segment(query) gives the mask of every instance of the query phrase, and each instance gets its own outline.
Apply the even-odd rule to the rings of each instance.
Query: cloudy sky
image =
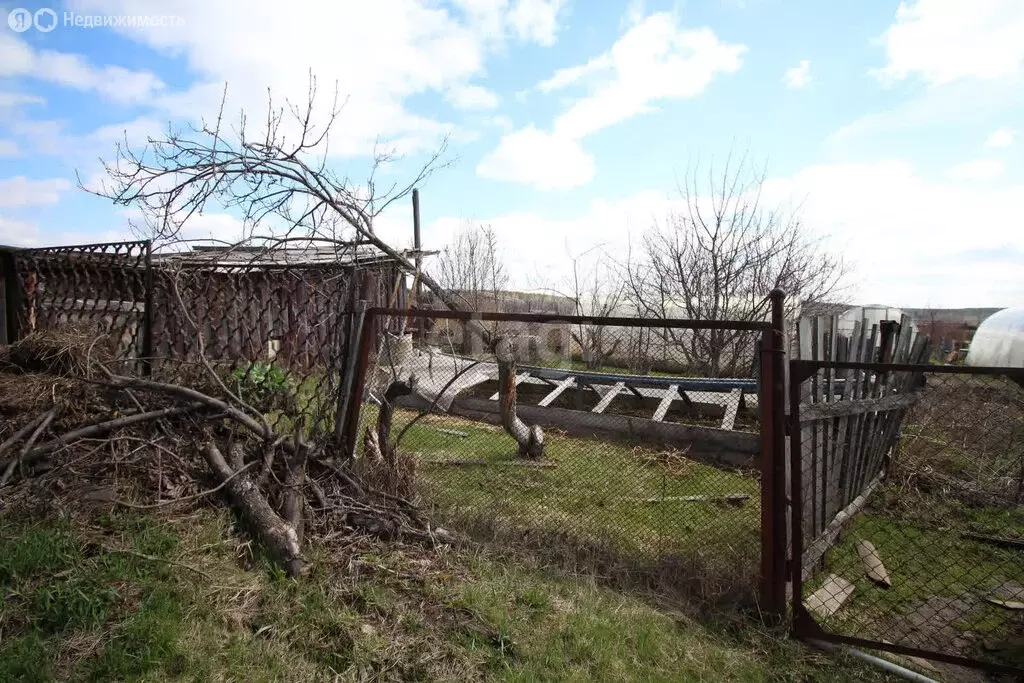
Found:
[[[145,140],[146,134],[213,114],[227,82],[229,111],[261,111],[268,88],[281,97],[304,98],[310,68],[322,84],[336,84],[347,105],[332,137],[331,162],[356,179],[365,175],[374,141],[384,141],[404,156],[386,172],[396,181],[415,170],[444,135],[450,135],[449,166],[421,188],[425,247],[442,247],[467,220],[493,224],[516,284],[525,287],[564,272],[566,258],[597,245],[617,256],[672,207],[677,181],[693,163],[708,165],[739,149],[768,166],[767,199],[801,208],[804,222],[854,265],[857,301],[912,306],[1024,306],[1024,3],[1020,0],[831,0],[679,0],[674,3],[579,0],[314,0],[279,3],[249,1],[85,0],[44,4],[0,0],[1,17],[18,8],[29,9],[49,31],[19,23],[20,12],[0,25],[0,243],[37,245],[104,240],[128,234],[124,212],[75,188],[75,172],[93,179],[119,139]],[[411,241],[411,211],[402,205],[380,218],[379,229],[403,245]],[[230,235],[233,217],[211,214],[196,221],[195,234]],[[52,7],[56,23],[37,11]]]

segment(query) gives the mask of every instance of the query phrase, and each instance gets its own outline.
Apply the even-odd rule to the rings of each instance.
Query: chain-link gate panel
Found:
[[[957,674],[950,666],[965,665],[1024,675],[1024,370],[963,368],[948,366],[867,364],[796,361],[791,366],[794,538],[795,629],[798,634],[903,654],[902,663],[940,678]]]

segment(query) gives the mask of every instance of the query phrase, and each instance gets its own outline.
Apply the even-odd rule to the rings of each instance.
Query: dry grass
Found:
[[[90,376],[94,364],[110,362],[115,358],[116,345],[109,335],[102,334],[94,325],[83,323],[70,323],[59,327],[31,333],[9,346],[7,362],[25,372],[46,373],[59,376],[86,377]]]

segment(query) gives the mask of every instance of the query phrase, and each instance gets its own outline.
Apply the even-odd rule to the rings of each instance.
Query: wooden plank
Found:
[[[832,518],[843,506],[843,495],[840,480],[842,450],[841,445],[841,419],[834,415],[827,425],[829,433],[828,464],[826,485],[828,493],[825,515],[826,519]],[[829,354],[832,361],[846,360],[845,344],[840,343],[838,328],[838,316],[832,316],[830,323],[830,336]],[[831,406],[837,403],[836,389],[837,371],[832,367],[827,378],[827,402],[821,405]]]
[[[842,449],[840,466],[840,488],[842,492],[842,505],[847,505],[851,498],[849,494],[850,466],[850,460],[853,422],[849,417],[841,418],[842,428]],[[854,328],[847,353],[847,359],[856,362],[860,360],[863,343],[864,327],[861,320],[854,323]],[[854,391],[855,377],[855,370],[846,370],[844,377],[842,400],[849,401]]]
[[[625,382],[618,382],[608,390],[591,412],[599,414],[604,412],[611,403],[625,388]]]
[[[923,396],[921,391],[904,394],[891,394],[884,397],[851,401],[815,404],[801,408],[800,421],[818,421],[826,419],[857,415],[868,413],[889,411],[908,408],[914,405]]]
[[[542,398],[540,402],[536,405],[543,407],[550,405],[556,398],[568,388],[574,385],[575,379],[572,375],[564,379],[559,383],[555,387],[552,391]]]
[[[741,389],[733,389],[730,393],[729,397],[726,402],[725,411],[721,425],[721,429],[726,430],[732,430],[734,427],[742,395]]]
[[[672,385],[667,389],[665,390],[664,395],[652,419],[656,422],[661,422],[664,418],[672,403],[678,395],[678,385]]]
[[[864,539],[857,540],[856,548],[866,574],[869,579],[886,587],[891,587],[892,583],[887,570],[879,555],[877,550],[871,542]]]
[[[825,470],[824,455],[825,449],[823,424],[819,422],[813,422],[812,449],[813,454],[812,471],[814,498],[814,530],[816,535],[826,524],[823,502],[826,494],[824,488]],[[812,354],[815,359],[823,359],[824,355],[823,329],[825,318],[817,315],[812,321]],[[823,399],[823,390],[822,371],[817,371],[812,379],[812,404],[819,404]]]
[[[802,573],[805,579],[809,577],[817,563],[837,540],[842,527],[863,509],[883,478],[883,473],[879,473],[865,489],[847,506],[832,519],[822,533],[806,546],[802,560]]]
[[[516,386],[530,376],[530,372],[524,372],[520,373],[516,376],[514,381]],[[493,401],[497,401],[500,395],[500,391],[494,393],[489,400]]]
[[[857,416],[857,431],[851,456],[854,472],[851,491],[851,496],[855,497],[862,491],[868,480],[863,455],[867,440],[871,427],[870,413]],[[856,399],[873,397],[872,375],[871,371],[861,371],[857,389],[859,394],[854,397]],[[863,362],[869,362],[876,354],[876,345],[878,337],[878,324],[872,324],[863,352]]]
[[[820,618],[824,618],[834,615],[852,595],[854,591],[854,584],[838,576],[831,574],[826,579],[822,586],[804,601],[805,608]]]

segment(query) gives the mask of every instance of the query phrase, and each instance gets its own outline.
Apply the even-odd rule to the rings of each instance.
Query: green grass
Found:
[[[235,536],[230,514],[210,510],[177,520],[120,514],[69,521],[0,519],[0,567],[4,602],[0,620],[0,681],[171,680],[306,680],[729,681],[882,680],[874,671],[809,652],[744,620],[699,622],[637,594],[617,592],[586,579],[553,572],[523,558],[514,562],[467,550],[442,553],[361,543],[346,551],[320,546],[310,549],[317,571],[302,581],[284,580]]]
[[[1018,613],[985,602],[984,598],[999,586],[1009,582],[1024,585],[1024,557],[1019,550],[1001,548],[963,538],[955,528],[925,528],[868,512],[859,516],[850,524],[843,541],[829,552],[825,574],[834,573],[853,582],[855,587],[853,596],[840,612],[823,622],[827,628],[841,634],[890,639],[931,649],[938,647],[947,650],[960,646],[962,654],[1024,667],[1024,652],[998,654],[1000,643],[1009,643],[1024,625],[1024,621]],[[917,613],[923,613],[931,598],[964,599],[971,607],[960,616],[952,612],[932,618],[934,627],[946,622],[954,631],[933,634],[911,627]],[[874,544],[892,579],[892,586],[887,589],[866,578],[855,545],[860,538]],[[974,515],[986,521],[1004,516],[1002,510],[976,510]],[[969,635],[959,646],[953,645],[956,632]],[[805,593],[809,594],[821,584],[820,579],[808,583]],[[966,644],[974,638],[970,634],[979,634],[972,647]],[[985,653],[981,638],[987,642]]]
[[[518,546],[531,537],[540,548],[552,551],[581,548],[613,555],[617,564],[656,567],[666,556],[703,574],[710,590],[722,593],[753,592],[759,559],[759,483],[754,477],[717,469],[686,458],[682,452],[669,453],[598,439],[571,438],[559,433],[549,433],[545,460],[555,467],[535,468],[516,463],[515,442],[499,428],[445,416],[431,416],[415,424],[403,438],[401,449],[418,457],[422,493],[436,520],[458,527],[479,538],[506,536]],[[687,496],[721,497],[728,494],[746,494],[750,498],[737,505],[718,500],[686,501]],[[485,466],[443,466],[443,461],[464,460],[492,463]],[[395,414],[395,435],[413,414],[401,411]]]

